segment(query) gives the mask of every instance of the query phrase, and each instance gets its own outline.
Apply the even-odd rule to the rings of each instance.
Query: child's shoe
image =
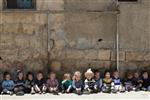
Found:
[[[31,90],[31,93],[32,95],[36,93],[35,92],[34,90]]]
[[[58,95],[60,94],[56,91],[54,91],[53,93],[54,95]]]
[[[89,95],[91,93],[87,90],[86,90],[82,93]]]

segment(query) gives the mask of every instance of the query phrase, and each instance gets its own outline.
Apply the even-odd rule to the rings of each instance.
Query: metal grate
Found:
[[[7,0],[7,8],[10,9],[32,9],[36,7],[34,7],[35,5],[33,2],[33,0]]]
[[[117,0],[120,2],[138,2],[138,0]]]

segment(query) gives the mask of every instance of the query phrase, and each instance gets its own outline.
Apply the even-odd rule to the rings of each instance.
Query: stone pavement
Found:
[[[150,92],[127,92],[125,93],[111,94],[97,93],[99,94],[84,95],[80,96],[73,94],[61,94],[58,96],[50,94],[38,95],[40,94],[33,95],[16,96],[15,95],[11,96],[7,96],[5,95],[1,96],[1,99],[0,100],[150,100]]]

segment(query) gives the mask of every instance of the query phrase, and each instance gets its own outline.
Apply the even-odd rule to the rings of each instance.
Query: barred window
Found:
[[[11,9],[34,9],[35,7],[35,0],[7,0],[5,1],[6,7],[4,8]]]
[[[137,2],[139,0],[117,0],[120,2]]]

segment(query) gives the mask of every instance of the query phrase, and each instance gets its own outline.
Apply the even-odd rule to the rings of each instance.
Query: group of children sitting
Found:
[[[128,72],[125,79],[123,80],[120,79],[118,71],[114,71],[111,76],[111,72],[107,71],[105,73],[103,79],[101,76],[99,71],[97,70],[93,71],[90,69],[88,69],[84,74],[85,81],[82,80],[82,75],[80,71],[76,71],[72,77],[71,78],[71,74],[67,73],[64,74],[63,78],[64,79],[60,82],[59,83],[56,77],[56,73],[52,72],[49,73],[48,78],[49,79],[45,79],[43,74],[42,72],[38,72],[36,75],[36,77],[34,77],[34,74],[30,72],[28,72],[25,80],[24,73],[21,71],[19,71],[15,80],[13,80],[11,79],[11,75],[9,72],[5,72],[3,75],[3,79],[1,83],[1,94],[6,94],[10,95],[14,94],[18,95],[31,94],[40,93],[38,94],[52,93],[55,95],[59,95],[59,92],[66,93],[75,93],[79,95],[86,94],[97,93],[101,92],[108,93],[113,93],[129,91],[142,91],[140,90],[146,91],[150,91],[150,78],[148,77],[148,73],[147,71],[143,71],[141,75],[137,72],[131,73],[132,72]]]

